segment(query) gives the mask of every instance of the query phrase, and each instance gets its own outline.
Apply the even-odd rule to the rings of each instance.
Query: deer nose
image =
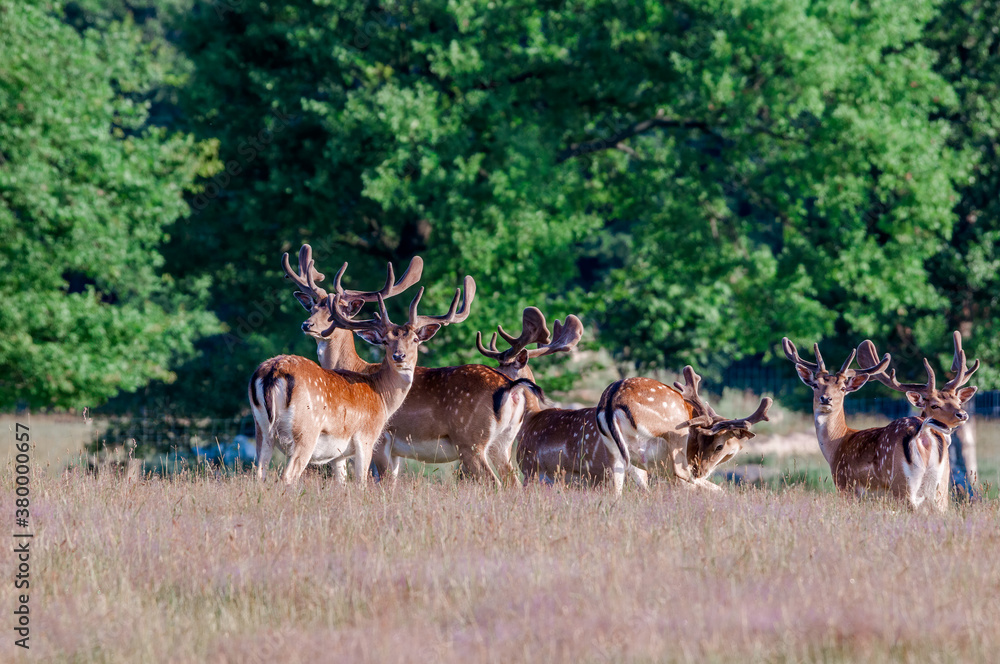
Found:
[[[398,351],[392,354],[392,359],[396,362],[403,362],[405,359],[405,354],[401,352]]]
[[[311,321],[306,320],[308,321],[303,322],[301,326],[302,331],[307,332],[312,328],[312,324]]]
[[[956,415],[957,419],[964,422],[965,421],[969,419],[969,415],[964,411],[959,411]]]
[[[831,405],[832,401],[831,397],[825,396],[821,396],[820,395],[819,400],[822,405]]]

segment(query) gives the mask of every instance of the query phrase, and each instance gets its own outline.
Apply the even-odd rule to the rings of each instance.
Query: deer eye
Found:
[[[930,406],[932,410],[933,409],[939,409],[939,406],[935,404],[934,404]]]
[[[722,450],[724,446],[723,444],[719,444],[718,446],[717,444],[716,450],[717,452]]]

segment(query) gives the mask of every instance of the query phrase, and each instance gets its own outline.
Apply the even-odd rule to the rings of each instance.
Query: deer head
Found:
[[[379,296],[386,299],[402,292],[418,282],[422,275],[423,262],[419,256],[413,258],[404,274],[395,282],[393,265],[388,262],[386,284],[378,291],[361,291],[344,289],[341,282],[348,265],[344,263],[336,275],[334,287],[337,298],[331,299],[327,291],[318,285],[326,276],[316,270],[310,244],[304,244],[300,249],[298,258],[299,264],[298,274],[291,269],[287,251],[282,257],[282,265],[286,278],[291,279],[298,289],[294,294],[296,298],[305,309],[310,312],[309,318],[301,326],[304,333],[317,339],[325,338],[324,330],[330,326],[333,320],[329,314],[331,304],[336,304],[343,318],[350,319],[355,317],[366,302],[375,302]]]
[[[925,384],[907,383],[899,383],[896,378],[895,369],[888,373],[883,370],[874,375],[875,379],[894,390],[905,393],[907,399],[912,405],[921,410],[921,416],[932,420],[931,424],[935,424],[949,433],[969,419],[965,406],[977,392],[977,386],[962,387],[971,377],[980,366],[979,360],[975,361],[971,368],[968,367],[960,333],[956,330],[953,334],[954,354],[952,369],[955,375],[937,390],[935,374],[927,358],[922,359],[928,378]],[[869,357],[877,357],[877,351],[871,340],[865,340],[857,349],[859,361],[866,362]]]
[[[326,337],[338,328],[350,330],[370,344],[385,347],[386,353],[383,365],[391,366],[396,372],[411,379],[416,364],[419,345],[433,337],[442,326],[462,322],[468,317],[476,289],[472,276],[465,276],[463,297],[463,289],[457,289],[447,315],[439,316],[418,315],[417,311],[424,289],[420,289],[410,305],[408,319],[405,324],[397,325],[390,321],[381,292],[375,294],[380,311],[373,320],[355,320],[342,313],[350,307],[343,303],[343,295],[339,293],[334,298],[328,298],[328,309],[331,325],[321,333]],[[460,299],[463,305],[459,309]]]
[[[814,396],[813,405],[815,414],[830,414],[842,409],[844,399],[848,393],[856,391],[865,385],[869,377],[883,370],[888,366],[890,358],[887,353],[880,362],[874,354],[871,359],[860,362],[864,364],[875,364],[866,368],[854,370],[851,366],[858,352],[854,350],[837,373],[830,373],[827,369],[817,344],[814,344],[815,364],[804,360],[799,356],[796,346],[786,337],[782,339],[783,349],[787,358],[794,363],[799,379],[813,390]]]
[[[690,365],[684,368],[683,373],[685,383],[674,382],[674,386],[692,407],[695,417],[678,425],[676,429],[689,428],[687,451],[688,461],[695,479],[706,477],[720,464],[730,460],[743,448],[743,442],[756,436],[750,429],[754,423],[768,420],[767,413],[773,402],[770,397],[762,398],[756,411],[748,417],[740,419],[726,419],[718,415],[699,393],[701,378]]]
[[[493,335],[488,348],[483,345],[481,332],[477,332],[477,348],[481,354],[499,362],[499,370],[511,379],[525,378],[534,381],[534,377],[528,365],[530,359],[560,352],[570,352],[575,348],[583,334],[583,323],[574,315],[569,315],[564,324],[557,320],[554,325],[554,332],[550,335],[544,315],[535,307],[527,307],[522,313],[522,333],[516,337],[505,332],[500,325]],[[497,333],[511,346],[502,352],[497,349]],[[535,349],[527,349],[529,344],[538,344]]]

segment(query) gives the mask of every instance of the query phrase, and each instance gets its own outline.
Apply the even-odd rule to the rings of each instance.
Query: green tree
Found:
[[[954,181],[965,173],[949,144],[955,91],[933,68],[935,53],[921,42],[935,2],[887,3],[704,0],[680,3],[605,1],[542,4],[463,0],[448,3],[228,2],[198,3],[181,30],[193,71],[179,97],[189,131],[218,141],[226,168],[191,203],[197,213],[180,224],[168,255],[181,274],[213,276],[213,305],[229,329],[204,347],[172,394],[197,406],[231,410],[244,406],[243,383],[257,362],[280,351],[314,352],[295,327],[302,314],[279,279],[278,254],[312,241],[324,271],[351,260],[351,278],[376,281],[383,262],[425,255],[429,307],[442,303],[466,270],[477,278],[481,291],[471,319],[436,338],[431,365],[474,359],[472,331],[518,320],[520,307],[535,303],[547,311],[582,313],[617,359],[649,367],[693,364],[716,371],[743,355],[768,355],[783,333],[799,339],[833,338],[832,353],[842,353],[861,336],[883,338],[900,325],[929,330],[944,298],[928,279],[925,263],[951,235]]]
[[[936,69],[956,90],[960,102],[942,117],[952,125],[951,146],[969,164],[967,176],[958,183],[958,199],[953,209],[954,231],[949,241],[929,264],[930,280],[946,300],[945,317],[938,316],[939,323],[933,330],[935,338],[952,329],[961,329],[968,340],[965,346],[985,364],[976,377],[976,383],[995,385],[1000,375],[1000,309],[997,298],[1000,291],[1000,125],[1000,33],[1000,2],[951,1],[943,4],[939,15],[927,30],[927,44],[939,53]],[[907,338],[905,329],[901,341],[920,349],[928,347],[927,340]],[[937,341],[942,360],[950,364],[950,347]],[[918,358],[914,371],[919,371]]]
[[[61,2],[4,2],[0,2],[0,238],[0,290],[4,303],[0,311],[0,402],[7,408],[20,401],[36,407],[77,407],[98,405],[121,390],[136,390],[152,379],[173,380],[172,365],[191,353],[194,338],[217,329],[213,315],[205,311],[206,277],[177,280],[165,271],[160,248],[173,221],[189,212],[183,195],[195,188],[196,177],[210,175],[214,166],[212,145],[148,124],[149,91],[157,86],[155,57],[131,20],[106,22],[100,30],[78,31],[65,21]]]

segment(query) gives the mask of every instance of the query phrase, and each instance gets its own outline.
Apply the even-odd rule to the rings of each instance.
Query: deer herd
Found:
[[[510,335],[499,325],[486,346],[477,331],[476,348],[499,367],[474,364],[440,368],[417,367],[418,349],[443,327],[466,320],[477,291],[474,279],[467,275],[444,315],[418,314],[423,287],[411,302],[405,323],[391,322],[384,301],[418,284],[424,262],[416,256],[398,282],[390,262],[384,287],[377,291],[348,290],[341,285],[348,263],[337,272],[331,293],[319,285],[326,277],[316,269],[310,245],[301,247],[295,272],[284,254],[283,270],[296,286],[295,297],[310,314],[300,329],[316,340],[318,362],[287,354],[266,360],[253,372],[248,391],[255,424],[257,475],[264,480],[275,445],[289,458],[281,479],[294,484],[308,465],[332,464],[336,480],[347,482],[347,461],[353,458],[355,481],[364,485],[370,473],[385,482],[397,478],[402,458],[429,463],[458,462],[461,475],[505,486],[523,482],[569,480],[610,485],[620,495],[627,476],[641,489],[648,489],[648,473],[664,475],[683,487],[722,491],[709,477],[718,466],[734,457],[754,434],[751,426],[767,419],[773,399],[764,397],[753,414],[736,420],[719,416],[699,392],[701,378],[689,365],[683,369],[684,382],[670,386],[642,376],[620,380],[607,387],[596,407],[577,409],[552,408],[535,380],[529,362],[548,355],[573,351],[585,330],[576,315],[554,323],[550,332],[543,312],[532,306],[523,311],[520,335]],[[814,363],[801,358],[794,344],[785,337],[781,345],[803,383],[812,389],[816,435],[838,490],[860,494],[871,492],[897,498],[913,508],[948,509],[949,448],[952,432],[969,418],[964,408],[978,388],[963,387],[980,364],[967,365],[959,332],[954,333],[953,377],[938,390],[931,365],[925,358],[926,384],[901,384],[889,369],[890,355],[879,358],[873,342],[865,340],[834,374],[828,370],[816,344]],[[921,415],[898,419],[883,427],[859,430],[848,428],[843,405],[846,395],[863,387],[870,377],[904,394]],[[355,351],[354,335],[385,350],[381,364],[367,363]],[[359,317],[365,303],[378,304],[371,319]],[[498,337],[507,347],[498,350]]]

